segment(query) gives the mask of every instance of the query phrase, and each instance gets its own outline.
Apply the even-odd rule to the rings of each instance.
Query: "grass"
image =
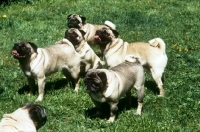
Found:
[[[25,77],[20,69],[17,61],[12,57],[11,52],[14,43],[20,40],[26,40],[31,41],[40,47],[44,47],[50,45],[63,38],[65,30],[67,29],[66,23],[66,19],[69,14],[77,13],[86,17],[88,23],[103,24],[105,20],[109,20],[116,24],[120,37],[128,42],[139,41],[147,41],[156,37],[162,38],[166,44],[166,50],[168,58],[168,64],[165,73],[165,81],[164,85],[165,91],[165,98],[158,98],[155,84],[148,71],[146,74],[145,95],[143,111],[141,116],[134,115],[136,108],[135,104],[131,109],[126,110],[123,106],[123,99],[120,100],[118,117],[114,123],[110,124],[106,124],[107,115],[102,118],[92,118],[91,116],[95,109],[91,100],[84,88],[83,80],[78,94],[74,93],[72,88],[63,81],[61,73],[57,73],[48,77],[46,87],[46,94],[44,99],[40,104],[46,107],[48,116],[48,120],[44,127],[39,130],[39,132],[64,132],[72,131],[81,132],[86,131],[105,132],[138,131],[167,131],[196,132],[200,130],[200,84],[199,80],[200,76],[200,48],[199,44],[200,40],[200,18],[199,14],[200,10],[200,4],[199,0],[184,0],[180,1],[172,0],[135,0],[129,1],[103,0],[99,1],[85,0],[72,0],[68,1],[64,0],[17,0],[19,1],[10,0],[5,4],[0,5],[0,77],[0,118],[6,113],[10,113],[26,102],[33,102],[37,98],[37,94],[30,97],[23,91],[27,89],[27,82]],[[133,99],[136,97],[133,91]]]

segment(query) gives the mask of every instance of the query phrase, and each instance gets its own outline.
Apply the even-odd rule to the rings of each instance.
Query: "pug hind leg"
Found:
[[[138,105],[136,113],[136,115],[141,115],[142,108],[143,104],[144,94],[144,86],[143,81],[141,85],[134,85],[135,89],[136,89],[136,93],[138,98],[137,101],[138,99]]]
[[[65,68],[63,68],[62,71],[64,75],[65,76],[67,81],[70,82],[71,82],[72,87],[76,89],[74,91],[78,92],[79,83],[79,79],[75,79],[73,78],[78,78],[77,75],[74,74],[69,71],[69,69]]]
[[[158,97],[163,97],[164,95],[164,91],[163,87],[162,78],[163,71],[156,70],[152,68],[149,70],[151,70],[152,76],[156,83],[159,89],[159,93]]]
[[[76,74],[80,72],[78,72],[74,73],[72,73],[73,82],[75,86],[75,87],[74,91],[77,92],[78,92],[79,87],[80,83],[80,79],[79,74]]]

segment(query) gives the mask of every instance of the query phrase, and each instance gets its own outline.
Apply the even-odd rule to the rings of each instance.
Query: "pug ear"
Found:
[[[64,38],[68,37],[67,36],[68,30],[66,30],[65,33]]]
[[[31,42],[27,42],[30,44],[34,51],[34,52],[38,53],[37,52],[38,47],[33,43]]]
[[[107,77],[105,72],[101,72],[97,73],[97,75],[105,85],[106,81],[107,83]]]
[[[84,17],[80,15],[80,19],[81,18],[83,24],[86,24],[86,17]]]
[[[112,31],[116,38],[118,38],[119,34],[116,30],[112,30]]]
[[[42,106],[37,104],[29,103],[30,104],[26,104],[25,106],[29,111],[29,115],[30,117],[33,121],[35,125],[37,130],[45,124],[47,120],[47,116],[45,110],[46,109]]]
[[[86,32],[82,30],[79,30],[84,38],[84,35],[85,37]]]
[[[26,103],[22,105],[23,110],[24,109],[27,109],[29,113],[30,118],[31,118],[36,126],[37,130],[38,129],[46,123],[47,119],[47,115],[45,111],[45,108],[42,106],[37,104],[31,103]]]
[[[67,19],[69,19],[72,14],[71,14],[69,15],[68,15]]]

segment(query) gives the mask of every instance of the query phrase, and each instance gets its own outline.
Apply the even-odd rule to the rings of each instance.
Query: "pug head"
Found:
[[[68,15],[67,19],[68,23],[67,21],[67,26],[70,28],[75,28],[79,29],[86,24],[86,18],[80,15],[76,14],[71,14],[69,15]]]
[[[71,28],[67,30],[66,30],[64,38],[68,39],[73,45],[77,45],[81,43],[82,39],[83,41],[84,39],[85,32],[83,30],[79,30],[75,28]]]
[[[118,33],[117,31],[112,29],[109,27],[104,27],[96,31],[94,38],[96,43],[101,46],[104,46],[111,42],[115,39],[118,38]]]
[[[43,126],[43,124],[44,126],[47,120],[47,115],[45,111],[45,108],[42,106],[37,104],[31,103],[25,103],[22,107],[22,109],[24,109],[28,110],[30,118],[31,118],[34,123],[35,126],[37,130]]]
[[[30,57],[32,54],[37,52],[37,46],[33,43],[24,41],[20,41],[20,42],[15,43],[12,49],[12,54],[15,59],[21,60],[30,58]]]
[[[104,91],[105,87],[107,83],[107,77],[105,72],[99,71],[95,69],[90,69],[86,74],[85,78],[84,79],[84,84],[86,85],[86,89],[88,92],[92,92],[95,93]]]

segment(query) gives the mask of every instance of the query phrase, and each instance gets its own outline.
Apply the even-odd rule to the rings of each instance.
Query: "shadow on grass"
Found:
[[[10,2],[10,0],[1,0],[0,3],[1,6],[3,4],[8,5]]]
[[[45,86],[45,92],[52,90],[57,90],[61,89],[69,83],[66,79],[62,78],[64,79],[57,80],[53,82],[47,82]],[[29,92],[29,87],[30,86],[26,85],[24,86],[18,90],[19,95],[20,94],[24,94]],[[32,94],[34,94],[38,91],[38,87],[36,84],[34,88],[34,93]]]
[[[4,89],[0,89],[0,94],[2,94],[5,90]]]
[[[99,118],[102,119],[109,119],[110,115],[110,108],[109,104],[105,103],[102,103],[102,114],[101,116],[97,116],[96,114],[97,112],[97,108],[95,107],[89,109],[85,111],[85,116],[90,118],[91,119]],[[132,103],[130,107],[127,107],[126,104],[127,104],[126,101],[127,100],[126,97],[125,97],[121,99],[120,100],[118,104],[118,109],[116,117],[116,120],[118,116],[122,111],[131,109],[132,108],[136,109],[138,104],[137,102],[137,98],[132,96],[131,97]]]
[[[29,4],[33,2],[33,0],[1,0],[0,3],[0,5],[4,4],[5,5],[9,5],[13,2],[23,2],[27,4]]]
[[[148,87],[146,88],[150,90],[156,95],[160,94],[159,93],[159,90],[156,83],[154,82],[156,81],[145,81],[145,87]]]
[[[110,108],[109,104],[105,103],[103,103],[102,106],[102,113],[104,113],[100,116],[97,116],[96,113],[97,113],[97,109],[96,107],[92,108],[89,109],[85,111],[85,115],[91,119],[99,118],[102,119],[106,119],[104,118],[108,119],[110,116]],[[116,118],[117,120],[118,114],[119,114],[123,111],[125,110],[129,110],[131,108],[137,109],[138,102],[137,101],[137,97],[133,97],[132,95],[131,100],[132,98],[132,103],[130,108],[127,108],[126,105],[126,98],[124,98],[120,99],[119,103],[118,104],[118,110]],[[159,93],[159,89],[158,89],[156,84],[155,81],[145,81],[145,87],[146,87],[150,90],[156,95],[160,94]]]

